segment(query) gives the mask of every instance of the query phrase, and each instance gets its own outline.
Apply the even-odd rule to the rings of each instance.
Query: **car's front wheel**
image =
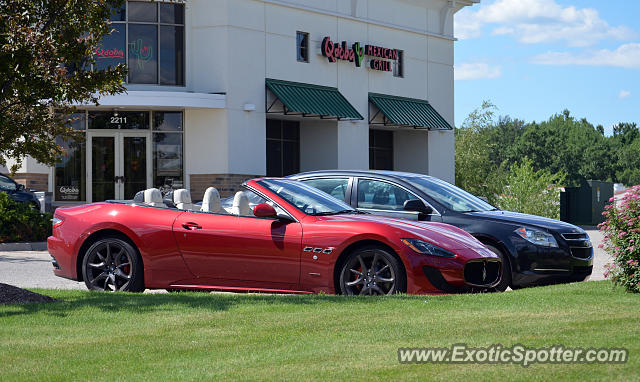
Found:
[[[108,237],[96,241],[88,250],[83,261],[83,278],[88,289],[114,292],[118,291],[135,292],[139,292],[144,291],[143,270],[142,263],[139,255],[136,249],[128,242],[116,237]]]
[[[350,254],[345,260],[341,268],[339,281],[341,293],[345,295],[387,295],[406,292],[406,276],[403,268],[399,260],[385,249],[375,246],[368,246],[357,250]]]

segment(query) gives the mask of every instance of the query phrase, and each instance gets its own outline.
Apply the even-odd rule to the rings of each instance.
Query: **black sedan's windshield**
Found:
[[[456,212],[474,212],[496,210],[496,208],[488,203],[477,197],[459,188],[439,179],[430,177],[405,177],[404,179],[444,206]]]
[[[256,183],[266,188],[280,197],[305,214],[317,216],[324,215],[332,215],[344,213],[357,213],[357,211],[345,203],[317,189],[298,181],[278,179],[271,179],[267,180],[261,180]]]

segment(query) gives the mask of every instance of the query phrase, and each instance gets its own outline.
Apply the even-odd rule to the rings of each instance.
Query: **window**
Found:
[[[272,177],[280,177],[290,175],[299,172],[300,152],[299,154],[300,139],[299,122],[267,119],[266,148],[267,159],[266,157],[267,176]]]
[[[393,131],[375,130],[370,130],[369,139],[369,155],[370,169],[379,170],[393,170]]]
[[[399,211],[404,211],[404,202],[413,199],[419,199],[418,197],[403,189],[390,183],[374,180],[362,179],[358,181],[357,193],[358,195],[357,208]]]
[[[67,140],[57,137],[55,142],[63,148],[65,152],[58,161],[55,166],[55,178],[54,199],[57,201],[78,202],[85,201],[86,189],[86,144],[84,136],[77,141]],[[86,130],[86,116],[85,112],[71,114],[68,119],[68,123],[75,130]]]
[[[129,84],[139,84],[184,85],[184,62],[185,58],[184,23],[184,4],[130,1],[125,6],[113,10],[111,18],[113,33],[105,37],[95,52],[95,69],[105,69],[110,66],[127,63]]]
[[[313,179],[303,180],[303,182],[328,194],[340,200],[345,201],[346,197],[346,192],[348,187],[349,179],[347,178],[330,179],[326,178],[319,179]]]
[[[396,77],[400,77],[400,78],[404,77],[404,52],[400,50],[398,50],[398,56],[397,60],[394,60],[392,64],[393,66],[393,76]]]
[[[302,62],[309,63],[309,34],[305,32],[299,32],[299,30],[296,34],[296,38],[297,62]]]
[[[183,144],[182,123],[183,117],[182,112],[153,112],[154,130],[153,138],[154,160],[154,186],[160,188],[167,187],[174,188],[182,188],[184,183],[183,180]]]

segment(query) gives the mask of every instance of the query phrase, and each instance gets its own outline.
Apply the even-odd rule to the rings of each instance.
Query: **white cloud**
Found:
[[[455,15],[455,34],[460,39],[468,39],[481,36],[483,25],[493,25],[492,35],[509,35],[524,43],[540,43],[554,41],[563,41],[570,46],[587,46],[595,44],[599,41],[613,39],[617,40],[628,39],[635,35],[634,31],[624,26],[611,26],[600,17],[597,10],[590,8],[578,8],[574,6],[564,7],[556,3],[556,0],[497,0],[491,3],[483,4],[476,8],[466,8]]]
[[[640,69],[640,43],[631,43],[622,45],[615,50],[603,49],[579,54],[575,54],[568,52],[548,52],[537,56],[532,59],[532,63],[544,65],[572,65],[595,66],[602,66],[619,67],[635,69]]]
[[[454,70],[454,74],[455,80],[469,80],[488,79],[492,79],[499,78],[502,74],[502,70],[500,66],[495,66],[493,67],[486,63],[462,63],[464,64],[455,65]]]
[[[628,98],[632,96],[632,93],[630,91],[626,90],[621,90],[618,95],[618,98],[622,100],[623,99]]]

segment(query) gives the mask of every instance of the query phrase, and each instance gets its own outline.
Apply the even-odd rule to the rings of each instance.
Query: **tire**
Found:
[[[366,246],[355,251],[348,255],[341,266],[339,276],[339,285],[341,294],[346,295],[388,295],[406,292],[406,274],[399,260],[387,250],[378,246]]]
[[[494,290],[500,292],[504,292],[510,285],[512,281],[512,277],[510,263],[509,259],[506,257],[502,251],[493,245],[486,244],[484,245],[498,256],[502,262],[502,276],[500,281],[494,288]]]
[[[143,268],[141,258],[136,248],[126,241],[115,237],[106,237],[95,242],[87,251],[84,257],[82,267],[83,277],[86,285],[89,290],[98,290],[110,292],[140,292],[144,291]]]

